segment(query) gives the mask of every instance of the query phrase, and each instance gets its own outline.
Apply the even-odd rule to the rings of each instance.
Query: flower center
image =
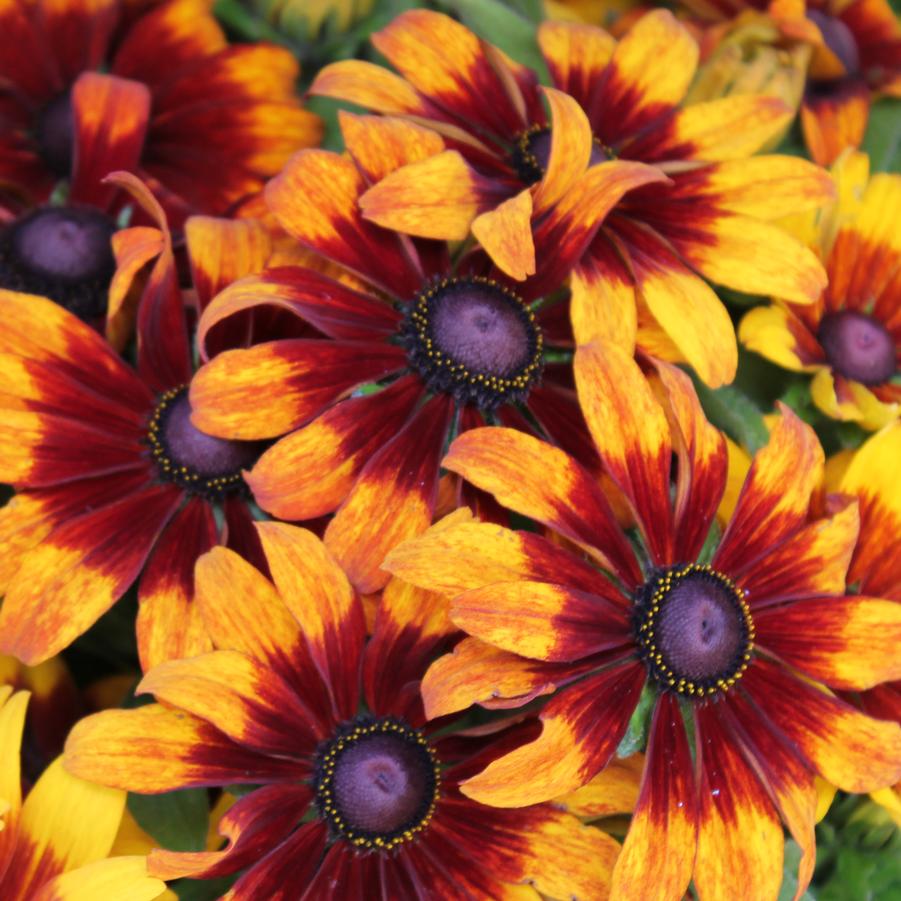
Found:
[[[110,218],[94,209],[78,207],[43,207],[29,213],[7,226],[0,235],[0,287],[48,297],[85,321],[101,317],[106,310],[108,289],[116,267],[111,245],[115,224]]]
[[[39,113],[35,128],[35,138],[40,158],[51,171],[60,178],[68,177],[71,173],[74,143],[74,119],[70,92],[66,91],[53,99]]]
[[[696,564],[682,564],[659,571],[639,590],[636,600],[634,624],[640,652],[650,673],[661,687],[687,696],[704,697],[728,690],[741,676],[748,664],[753,646],[754,628],[749,609],[740,590],[725,576],[709,567]]]
[[[177,484],[192,493],[204,496],[210,500],[217,500],[226,494],[242,490],[244,485],[241,470],[251,465],[259,455],[262,445],[258,442],[228,440],[208,435],[195,427],[190,420],[190,408],[186,385],[166,392],[152,414],[148,425],[148,439],[160,478]]]
[[[878,320],[866,314],[846,310],[825,316],[820,324],[818,337],[829,363],[835,372],[865,385],[881,384],[891,378],[896,369],[896,350],[892,336]]]
[[[551,129],[545,126],[533,125],[517,137],[511,156],[511,162],[521,181],[527,185],[537,183],[544,176],[550,159],[551,143]],[[594,137],[589,163],[590,166],[615,158],[615,153]]]
[[[842,64],[848,74],[854,74],[859,70],[860,58],[857,42],[852,32],[844,22],[837,18],[817,10],[808,9],[806,14],[808,19],[814,23],[820,31],[826,46],[832,51]]]
[[[317,757],[314,785],[319,813],[337,835],[360,848],[389,850],[402,843],[411,841],[430,823],[438,796],[440,778],[438,762],[422,733],[391,717],[343,724],[333,738],[321,747]]]
[[[489,279],[476,277],[465,279],[443,279],[419,292],[409,310],[400,332],[411,366],[420,374],[430,391],[450,393],[459,402],[490,410],[502,403],[522,401],[539,378],[543,363],[543,336],[531,311],[517,295]]]

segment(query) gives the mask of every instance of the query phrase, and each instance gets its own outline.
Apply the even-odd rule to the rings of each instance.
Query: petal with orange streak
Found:
[[[133,288],[136,277],[146,264],[160,255],[166,247],[165,238],[158,228],[137,226],[115,232],[111,240],[113,252],[116,260],[116,269],[109,287],[108,302],[105,336],[112,346],[122,352],[132,336],[136,320],[139,295]]]
[[[624,734],[646,678],[645,667],[639,663],[628,663],[588,677],[579,684],[565,688],[545,706],[541,714],[543,730],[539,738],[496,760],[481,773],[463,783],[460,789],[468,796],[493,806],[519,807],[548,800],[584,785],[606,765]]]
[[[720,721],[716,706],[696,707],[695,717],[697,741],[700,753],[698,841],[694,880],[700,898],[723,901],[733,898],[771,898],[777,896],[783,873],[783,830],[777,814],[763,787],[736,747],[733,737]]]
[[[617,346],[630,356],[634,353],[637,331],[637,314],[633,279],[613,247],[598,239],[594,244],[590,254],[586,254],[573,269],[571,280],[571,297],[570,312],[576,345],[587,344],[599,337]]]
[[[281,519],[292,520],[310,519],[335,511],[350,493],[361,471],[374,454],[400,431],[422,393],[422,385],[417,378],[403,378],[379,392],[342,401],[326,411],[312,422],[282,439],[263,454],[245,478],[261,508]]]
[[[351,342],[311,339],[287,339],[221,353],[200,369],[191,382],[190,393],[193,425],[212,435],[249,440],[274,437],[289,431],[315,416],[331,403],[361,384],[376,380],[403,367],[407,356],[401,347],[375,342]]]
[[[629,586],[635,586],[643,581],[633,552],[626,542],[607,501],[592,476],[579,464],[561,450],[519,431],[492,427],[475,429],[466,432],[454,441],[442,463],[444,467],[462,476],[482,490],[492,493],[502,505],[545,524],[591,551],[604,565],[616,570]]]
[[[607,31],[587,24],[557,21],[545,21],[539,25],[537,37],[540,48],[556,88],[569,94],[586,107],[593,88],[613,54],[617,43]]]
[[[147,85],[139,82],[93,72],[83,72],[72,87],[71,102],[74,125],[74,159],[70,196],[72,201],[105,208],[116,190],[103,182],[105,176],[115,170],[135,171],[143,151],[150,117],[151,93]]]
[[[3,652],[12,653],[28,664],[36,664],[59,652],[94,623],[122,594],[136,578],[161,530],[181,502],[182,491],[170,485],[153,485],[118,502],[83,515],[61,525],[24,558],[18,579],[9,588],[0,615],[0,646]]]
[[[575,791],[555,799],[553,804],[583,819],[592,820],[618,814],[631,814],[635,809],[639,795],[642,774],[646,765],[644,754],[637,753],[625,758],[614,757],[603,770],[588,783]]]
[[[211,505],[202,498],[194,497],[179,512],[166,528],[152,554],[139,586],[139,608],[136,624],[139,657],[144,672],[162,661],[191,657],[212,650],[212,644],[194,600],[194,567],[198,558],[217,543],[217,533]]]
[[[238,650],[275,672],[308,702],[322,729],[328,729],[331,723],[331,700],[297,620],[288,610],[272,583],[247,561],[229,549],[216,547],[199,559],[195,567],[196,604],[203,618],[208,632],[217,648]]]
[[[559,585],[527,581],[496,583],[467,591],[454,598],[451,614],[454,623],[469,634],[497,647],[531,659],[552,662],[575,662],[595,653],[627,646],[631,641],[631,629],[626,612],[621,608],[608,603],[603,598]]]
[[[256,527],[279,595],[299,624],[317,667],[326,679],[340,714],[349,720],[355,714],[358,702],[359,661],[365,639],[365,625],[361,606],[346,575],[328,547],[311,532],[285,524],[272,522],[256,522]]]
[[[301,758],[314,750],[317,743],[317,733],[300,698],[281,678],[258,661],[238,651],[219,650],[186,659],[163,662],[149,671],[138,685],[136,693],[152,693],[157,700],[207,721],[234,742],[252,751],[294,759]]]
[[[431,105],[406,81],[382,66],[360,60],[343,60],[328,64],[317,74],[309,90],[310,95],[328,97],[349,102],[386,115],[414,114],[427,117],[432,110]]]
[[[451,421],[453,404],[449,395],[435,395],[419,409],[403,428],[367,462],[350,493],[326,529],[325,541],[359,591],[369,593],[383,587],[390,575],[380,567],[387,554],[401,542],[424,531],[431,522],[437,497],[440,457]]]
[[[515,280],[522,281],[536,272],[535,256],[531,220],[533,209],[533,199],[529,188],[503,202],[493,209],[476,216],[471,223],[472,233],[498,268]]]
[[[754,615],[758,644],[787,663],[811,677],[838,689],[857,690],[872,688],[878,683],[901,679],[901,659],[897,653],[901,640],[901,605],[894,601],[858,596],[815,597]]]
[[[712,562],[715,568],[728,573],[757,558],[790,536],[805,523],[813,490],[822,482],[824,455],[815,432],[786,407],[780,404],[781,415],[770,432],[770,441],[755,456],[745,481],[734,513]]]
[[[21,747],[29,693],[25,691],[13,692],[12,686],[4,685],[0,687],[0,882],[15,852],[17,841],[21,804]]]
[[[665,693],[657,700],[651,724],[642,782],[632,821],[614,871],[612,898],[639,899],[646,897],[647,886],[654,885],[655,897],[663,901],[678,901],[687,889],[694,868],[698,823],[694,769],[679,704],[674,693]]]
[[[800,119],[805,142],[814,161],[823,166],[831,165],[845,149],[860,147],[864,136],[869,116],[870,92],[865,83],[857,79],[842,79],[834,89],[825,94],[817,94],[815,87],[806,91],[800,110]]]
[[[43,884],[36,895],[32,896],[32,901],[95,901],[99,898],[114,898],[118,901],[152,901],[165,897],[166,886],[164,882],[147,874],[147,858],[142,855],[117,857],[95,862],[62,874]]]
[[[384,568],[405,580],[452,597],[466,591],[494,583],[527,580],[557,583],[595,594],[625,605],[626,601],[597,569],[567,550],[532,532],[510,530],[492,523],[469,521],[443,521],[421,535],[398,546],[386,558]]]
[[[896,723],[872,718],[822,690],[794,676],[785,668],[758,658],[744,674],[741,683],[766,718],[780,730],[819,774],[842,790],[853,792],[865,792],[892,785],[901,780],[901,727]]]
[[[738,335],[742,344],[782,367],[794,371],[809,371],[808,367],[824,360],[824,353],[817,340],[800,318],[789,308],[775,305],[759,306],[748,311],[743,317],[739,326]]]
[[[647,380],[631,357],[618,347],[602,340],[577,348],[574,363],[575,379],[580,402],[587,423],[605,468],[631,503],[655,565],[672,563],[674,537],[673,516],[669,495],[671,443],[669,423]]]
[[[74,776],[130,791],[154,794],[190,787],[253,783],[265,783],[304,779],[309,776],[309,765],[253,752],[237,745],[208,723],[185,712],[154,704],[131,710],[111,710],[89,716],[79,721],[69,735],[64,755],[65,769]]]

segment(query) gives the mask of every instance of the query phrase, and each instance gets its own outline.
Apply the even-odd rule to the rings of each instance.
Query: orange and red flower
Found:
[[[372,637],[367,644],[362,605],[339,566],[315,535],[285,524],[257,523],[273,582],[232,552],[218,547],[197,562],[198,605],[219,650],[187,660],[167,662],[148,672],[139,688],[163,702],[133,710],[101,713],[78,723],[67,744],[66,767],[84,777],[137,792],[161,792],[192,786],[258,784],[224,815],[219,829],[229,844],[221,851],[192,853],[152,852],[148,869],[162,878],[222,876],[244,870],[227,897],[236,899],[341,898],[539,898],[535,889],[551,897],[605,898],[617,845],[612,839],[548,804],[510,811],[482,807],[459,792],[458,784],[534,733],[532,721],[463,731],[447,720],[428,721],[417,688],[427,665],[454,634],[443,599],[395,581],[385,589]],[[536,888],[514,887],[528,879]]]
[[[109,171],[120,169],[139,173],[163,204],[172,223],[179,225],[191,211],[223,215],[235,204],[258,191],[296,149],[317,144],[321,132],[318,118],[301,109],[293,90],[299,67],[289,52],[271,45],[229,46],[206,0],[168,0],[138,7],[123,0],[25,0],[2,5],[0,19],[0,197],[31,204],[45,202],[59,178],[69,178],[71,202],[103,207],[115,188],[100,182]]]
[[[439,135],[398,119],[342,116],[348,155],[312,150],[299,152],[266,190],[267,201],[285,232],[332,263],[332,272],[284,266],[238,282],[214,299],[201,320],[200,335],[236,312],[270,305],[293,311],[320,333],[311,338],[276,341],[222,353],[200,370],[190,389],[195,425],[211,434],[241,440],[270,438],[293,432],[266,452],[247,477],[259,506],[281,519],[302,520],[337,511],[324,537],[359,589],[367,593],[385,585],[388,576],[378,567],[395,544],[424,530],[431,523],[436,501],[440,459],[449,434],[495,421],[545,435],[583,457],[593,455],[575,399],[568,361],[547,359],[546,350],[573,345],[559,289],[573,260],[563,245],[568,236],[577,243],[580,223],[559,206],[547,213],[558,245],[550,245],[541,283],[552,286],[546,295],[530,280],[513,289],[481,254],[469,253],[452,261],[448,244],[418,240],[375,226],[362,217],[357,201],[367,188],[397,166],[430,155],[443,146]],[[653,168],[629,163],[609,163],[586,169],[587,158],[576,183],[593,202],[593,216],[600,216],[630,188],[659,176]]]
[[[901,212],[901,176],[888,174],[869,175],[869,161],[865,154],[848,153],[833,167],[839,191],[838,202],[797,223],[798,230],[824,262],[830,282],[814,304],[803,306],[780,302],[748,312],[739,327],[739,337],[746,346],[788,369],[813,373],[811,395],[818,408],[833,418],[855,421],[866,429],[877,429],[898,416],[901,405],[901,384],[897,384],[901,361],[901,242],[896,225]]]
[[[727,478],[724,438],[705,420],[687,376],[667,364],[657,363],[653,390],[635,363],[614,346],[597,341],[576,351],[575,372],[580,401],[603,464],[633,508],[638,542],[628,540],[589,473],[561,451],[507,429],[479,429],[457,439],[443,463],[517,512],[544,524],[564,542],[477,523],[441,524],[389,555],[385,568],[423,587],[455,595],[450,618],[472,636],[432,666],[422,684],[427,712],[437,717],[489,699],[512,707],[547,694],[541,737],[497,760],[462,786],[463,793],[487,803],[509,807],[542,801],[586,783],[611,760],[644,688],[655,697],[640,798],[613,879],[613,898],[642,898],[650,883],[659,898],[681,899],[691,879],[703,898],[775,897],[782,878],[783,820],[803,850],[800,889],[811,879],[814,854],[815,773],[848,791],[865,791],[891,784],[901,775],[901,727],[869,717],[826,689],[863,690],[900,675],[901,608],[889,600],[843,594],[858,531],[857,503],[841,496],[822,501],[813,495],[822,480],[823,455],[814,433],[785,408],[768,444],[754,459],[733,515],[717,545],[709,531]]]
[[[115,301],[107,324],[114,334],[127,326],[126,288],[136,270],[155,258],[136,309],[138,342],[137,372],[128,366],[97,332],[45,297],[0,290],[0,406],[2,410],[0,479],[17,487],[18,493],[0,512],[0,587],[6,594],[0,613],[0,649],[32,664],[57,653],[90,626],[143,573],[139,590],[138,642],[143,664],[208,649],[209,641],[192,606],[194,561],[219,540],[214,508],[221,506],[227,544],[261,562],[240,472],[261,452],[257,443],[221,441],[191,426],[187,392],[192,370],[186,315],[164,213],[135,178],[122,176],[117,181],[142,199],[159,228],[138,227],[121,233],[123,256],[111,293]],[[188,222],[188,247],[200,302],[222,287],[224,279],[262,268],[268,256],[266,241],[253,242],[253,253],[240,243],[252,224],[200,218]],[[249,267],[236,272],[235,259]],[[235,253],[229,265],[221,260]]]
[[[125,792],[88,783],[65,772],[60,758],[50,765],[23,800],[20,748],[29,694],[24,691],[13,693],[9,686],[0,686],[0,896],[6,901],[78,901],[85,898],[128,898],[132,901],[153,901],[166,889],[163,882],[147,874],[146,856],[109,857],[125,810]]]
[[[807,161],[785,157],[746,159],[789,122],[792,111],[775,97],[741,95],[679,108],[696,71],[698,48],[693,38],[667,11],[657,10],[641,18],[618,43],[601,28],[563,23],[544,22],[537,36],[555,87],[576,100],[584,115],[571,115],[561,128],[545,115],[535,73],[515,63],[450,18],[422,9],[402,14],[372,40],[404,78],[359,60],[334,63],[318,74],[311,92],[353,102],[383,113],[406,116],[441,133],[448,149],[393,173],[360,200],[366,216],[378,224],[425,237],[462,238],[472,229],[500,268],[516,279],[529,273],[520,263],[532,239],[544,243],[552,227],[542,216],[556,204],[539,205],[554,174],[551,155],[561,161],[576,150],[593,163],[610,158],[651,164],[671,179],[630,190],[606,218],[587,215],[582,258],[572,274],[573,320],[578,343],[618,330],[656,357],[687,360],[711,386],[731,381],[738,361],[734,331],[727,312],[705,279],[743,292],[784,295],[799,303],[812,301],[826,282],[821,267],[809,251],[767,220],[820,203],[833,194],[827,175]]]

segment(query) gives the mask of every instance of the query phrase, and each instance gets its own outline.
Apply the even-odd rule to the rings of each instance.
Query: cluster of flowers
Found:
[[[633,9],[607,29],[575,20],[574,4],[536,27],[543,77],[445,14],[425,8],[401,13],[370,38],[384,62],[333,60],[314,75],[308,95],[337,101],[342,152],[320,148],[324,125],[297,96],[298,60],[283,45],[229,42],[206,0],[11,0],[0,5],[0,478],[12,488],[0,513],[0,890],[3,901],[149,901],[199,879],[230,900],[413,899],[776,899],[783,881],[785,829],[801,849],[796,898],[814,875],[817,821],[835,790],[875,795],[899,816],[901,772],[901,175],[873,174],[861,146],[872,93],[901,96],[901,27],[884,0],[686,1],[679,10]],[[708,421],[701,402],[740,375],[738,343],[801,377],[809,420],[853,423],[846,449],[827,460],[816,431],[786,403],[767,411],[761,447],[739,447]],[[214,806],[207,847],[163,849],[125,810],[127,793],[151,795],[195,788]],[[83,635],[121,598],[143,676],[119,673],[83,692],[68,673]],[[772,153],[797,119],[811,157]]]

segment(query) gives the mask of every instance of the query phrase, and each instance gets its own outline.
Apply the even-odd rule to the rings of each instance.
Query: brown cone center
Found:
[[[870,315],[846,310],[825,316],[820,325],[818,336],[828,362],[835,372],[849,379],[868,385],[876,385],[888,381],[897,369],[897,354],[893,338],[883,324]]]

